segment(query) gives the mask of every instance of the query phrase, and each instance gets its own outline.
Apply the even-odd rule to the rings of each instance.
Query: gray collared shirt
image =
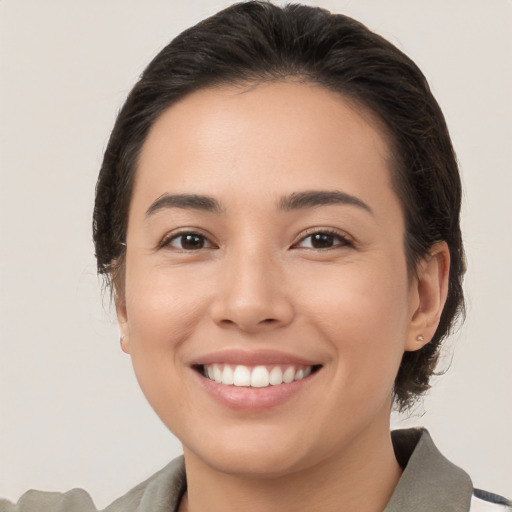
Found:
[[[398,462],[404,470],[401,478],[388,504],[383,512],[512,512],[512,504],[501,497],[480,491],[474,491],[470,477],[461,469],[450,462],[437,450],[428,432],[423,429],[407,429],[392,432],[393,445]],[[160,471],[108,506],[103,512],[176,512],[186,488],[186,481],[183,457],[178,457]],[[0,498],[0,512],[97,512],[90,496],[81,489],[75,489],[66,493],[52,493],[31,490],[24,494],[16,505]]]
[[[472,482],[468,474],[460,468],[449,461],[441,454],[434,444],[428,432],[424,429],[405,429],[393,431],[392,436],[396,458],[403,469],[402,476],[384,512],[402,512],[406,511],[423,512],[499,512],[512,511],[511,504],[505,499],[490,493],[474,490]]]

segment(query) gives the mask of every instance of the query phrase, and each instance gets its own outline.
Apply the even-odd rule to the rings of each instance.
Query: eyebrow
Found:
[[[359,198],[341,191],[309,191],[293,193],[280,199],[278,203],[279,210],[284,211],[298,210],[327,205],[339,204],[355,206],[373,214],[371,208]],[[169,194],[165,193],[155,200],[146,211],[146,218],[161,210],[173,208],[191,209],[208,212],[217,213],[221,213],[223,209],[218,201],[214,198],[206,195],[190,194]]]
[[[163,194],[152,203],[146,212],[146,217],[148,217],[163,209],[174,208],[191,209],[216,213],[220,213],[222,209],[219,202],[215,199],[209,196],[193,194]]]
[[[373,214],[372,210],[365,202],[354,196],[341,191],[309,191],[294,193],[288,196],[283,197],[279,202],[279,209],[285,211],[313,208],[319,206],[340,204],[354,206]]]

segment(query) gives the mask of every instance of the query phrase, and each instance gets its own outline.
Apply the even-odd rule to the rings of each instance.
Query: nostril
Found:
[[[266,318],[268,319],[264,319],[256,323],[260,324],[273,324],[278,322],[278,320],[274,318]],[[220,321],[224,324],[228,324],[230,325],[232,324],[236,324],[237,322],[228,318],[227,318]]]

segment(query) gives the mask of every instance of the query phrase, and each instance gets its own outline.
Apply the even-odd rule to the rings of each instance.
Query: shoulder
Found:
[[[183,457],[178,457],[161,470],[137,486],[105,508],[103,512],[173,512],[177,507],[186,487]],[[51,492],[46,492],[31,490],[25,493],[16,504],[0,498],[0,512],[99,512],[89,494],[82,489],[74,489],[65,493]]]
[[[65,493],[51,492],[46,492],[31,490],[22,495],[18,502],[14,504],[4,499],[0,499],[0,512],[95,512],[96,510],[91,498],[88,493],[81,489],[74,489]]]
[[[429,512],[433,510],[450,510],[454,512],[512,512],[512,504],[506,499],[494,494],[474,488],[472,481],[468,474],[445,458],[435,446],[428,432],[424,429],[406,429],[391,432],[396,457],[403,470],[402,476],[388,505],[384,512],[397,512],[405,510],[413,510],[417,512]]]

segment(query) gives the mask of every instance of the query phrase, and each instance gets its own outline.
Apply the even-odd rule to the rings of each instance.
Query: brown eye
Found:
[[[297,247],[305,248],[320,249],[329,249],[338,247],[343,246],[347,246],[351,244],[346,238],[339,234],[326,232],[317,232],[304,237],[297,245]]]
[[[167,240],[163,245],[184,251],[193,251],[212,247],[212,245],[205,236],[197,233],[180,233]]]
[[[336,238],[332,235],[323,233],[318,233],[311,236],[311,243],[312,247],[320,249],[325,248],[329,248],[333,246]]]

